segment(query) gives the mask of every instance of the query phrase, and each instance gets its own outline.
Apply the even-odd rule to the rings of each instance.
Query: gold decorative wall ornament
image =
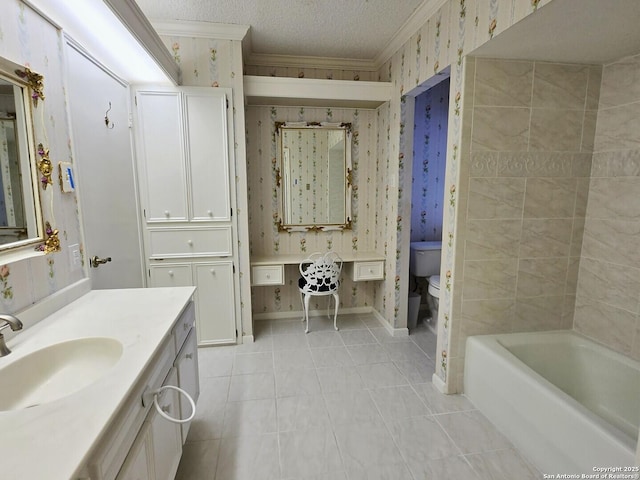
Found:
[[[42,185],[42,188],[46,190],[47,186],[52,183],[52,170],[53,172],[52,164],[49,158],[49,149],[45,149],[41,142],[38,146],[38,153],[41,158],[38,162],[38,168],[42,176],[41,175],[40,181]]]
[[[61,249],[60,241],[58,237],[58,230],[52,228],[48,220],[45,224],[45,232],[47,236],[44,243],[35,248],[37,250],[42,251],[46,254],[57,252],[59,252]]]
[[[351,168],[347,168],[346,181],[347,188],[348,187],[352,187],[353,185],[353,172]]]
[[[37,73],[32,71],[27,67],[23,70],[15,70],[15,74],[17,75],[27,83],[32,90],[31,95],[32,100],[35,107],[38,105],[38,100],[43,100],[43,102],[45,98],[44,91],[43,76]]]

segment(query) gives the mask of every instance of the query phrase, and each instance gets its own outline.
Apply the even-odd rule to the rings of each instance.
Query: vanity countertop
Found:
[[[0,411],[0,450],[2,454],[0,477],[15,480],[67,480],[79,478],[80,470],[118,412],[134,389],[137,381],[148,366],[165,339],[171,334],[171,329],[194,293],[194,287],[162,288],[107,290],[93,290],[7,342],[13,353],[0,359],[1,368],[29,353],[49,345],[72,339],[87,337],[108,337],[116,339],[123,344],[122,356],[108,372],[92,384],[73,394],[61,399],[22,410]]]

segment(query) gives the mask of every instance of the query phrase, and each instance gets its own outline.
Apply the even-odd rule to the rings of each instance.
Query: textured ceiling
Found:
[[[135,0],[150,20],[162,21],[183,20],[245,25],[250,25],[252,53],[300,56],[312,56],[372,60],[379,55],[416,9],[425,0],[202,0]]]

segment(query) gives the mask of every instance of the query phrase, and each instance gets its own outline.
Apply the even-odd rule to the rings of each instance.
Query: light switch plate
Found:
[[[59,174],[60,184],[62,192],[70,193],[75,191],[75,177],[73,169],[73,165],[69,162],[59,162]]]

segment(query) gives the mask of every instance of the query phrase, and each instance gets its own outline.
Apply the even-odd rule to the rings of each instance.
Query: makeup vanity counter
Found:
[[[285,281],[284,265],[297,265],[308,257],[312,252],[308,253],[273,255],[256,255],[251,257],[251,282],[253,286],[284,285]],[[368,281],[384,279],[384,269],[385,257],[377,252],[367,251],[351,251],[349,252],[335,252],[343,259],[343,267],[353,281]]]
[[[181,345],[187,346],[191,323],[177,323],[192,314],[193,287],[105,290],[91,291],[8,341],[12,353],[0,359],[0,369],[37,350],[74,339],[105,337],[121,343],[122,353],[118,360],[89,385],[67,396],[28,408],[0,411],[0,450],[2,454],[0,477],[15,480],[71,480],[105,478],[116,475],[149,410],[141,407],[140,394],[144,387],[142,383],[176,369],[174,361]],[[94,464],[105,466],[104,471],[99,474]],[[139,410],[135,416],[130,413],[135,408]],[[113,463],[107,469],[106,459]],[[125,427],[126,432],[113,431]],[[107,475],[109,468],[116,471]]]

